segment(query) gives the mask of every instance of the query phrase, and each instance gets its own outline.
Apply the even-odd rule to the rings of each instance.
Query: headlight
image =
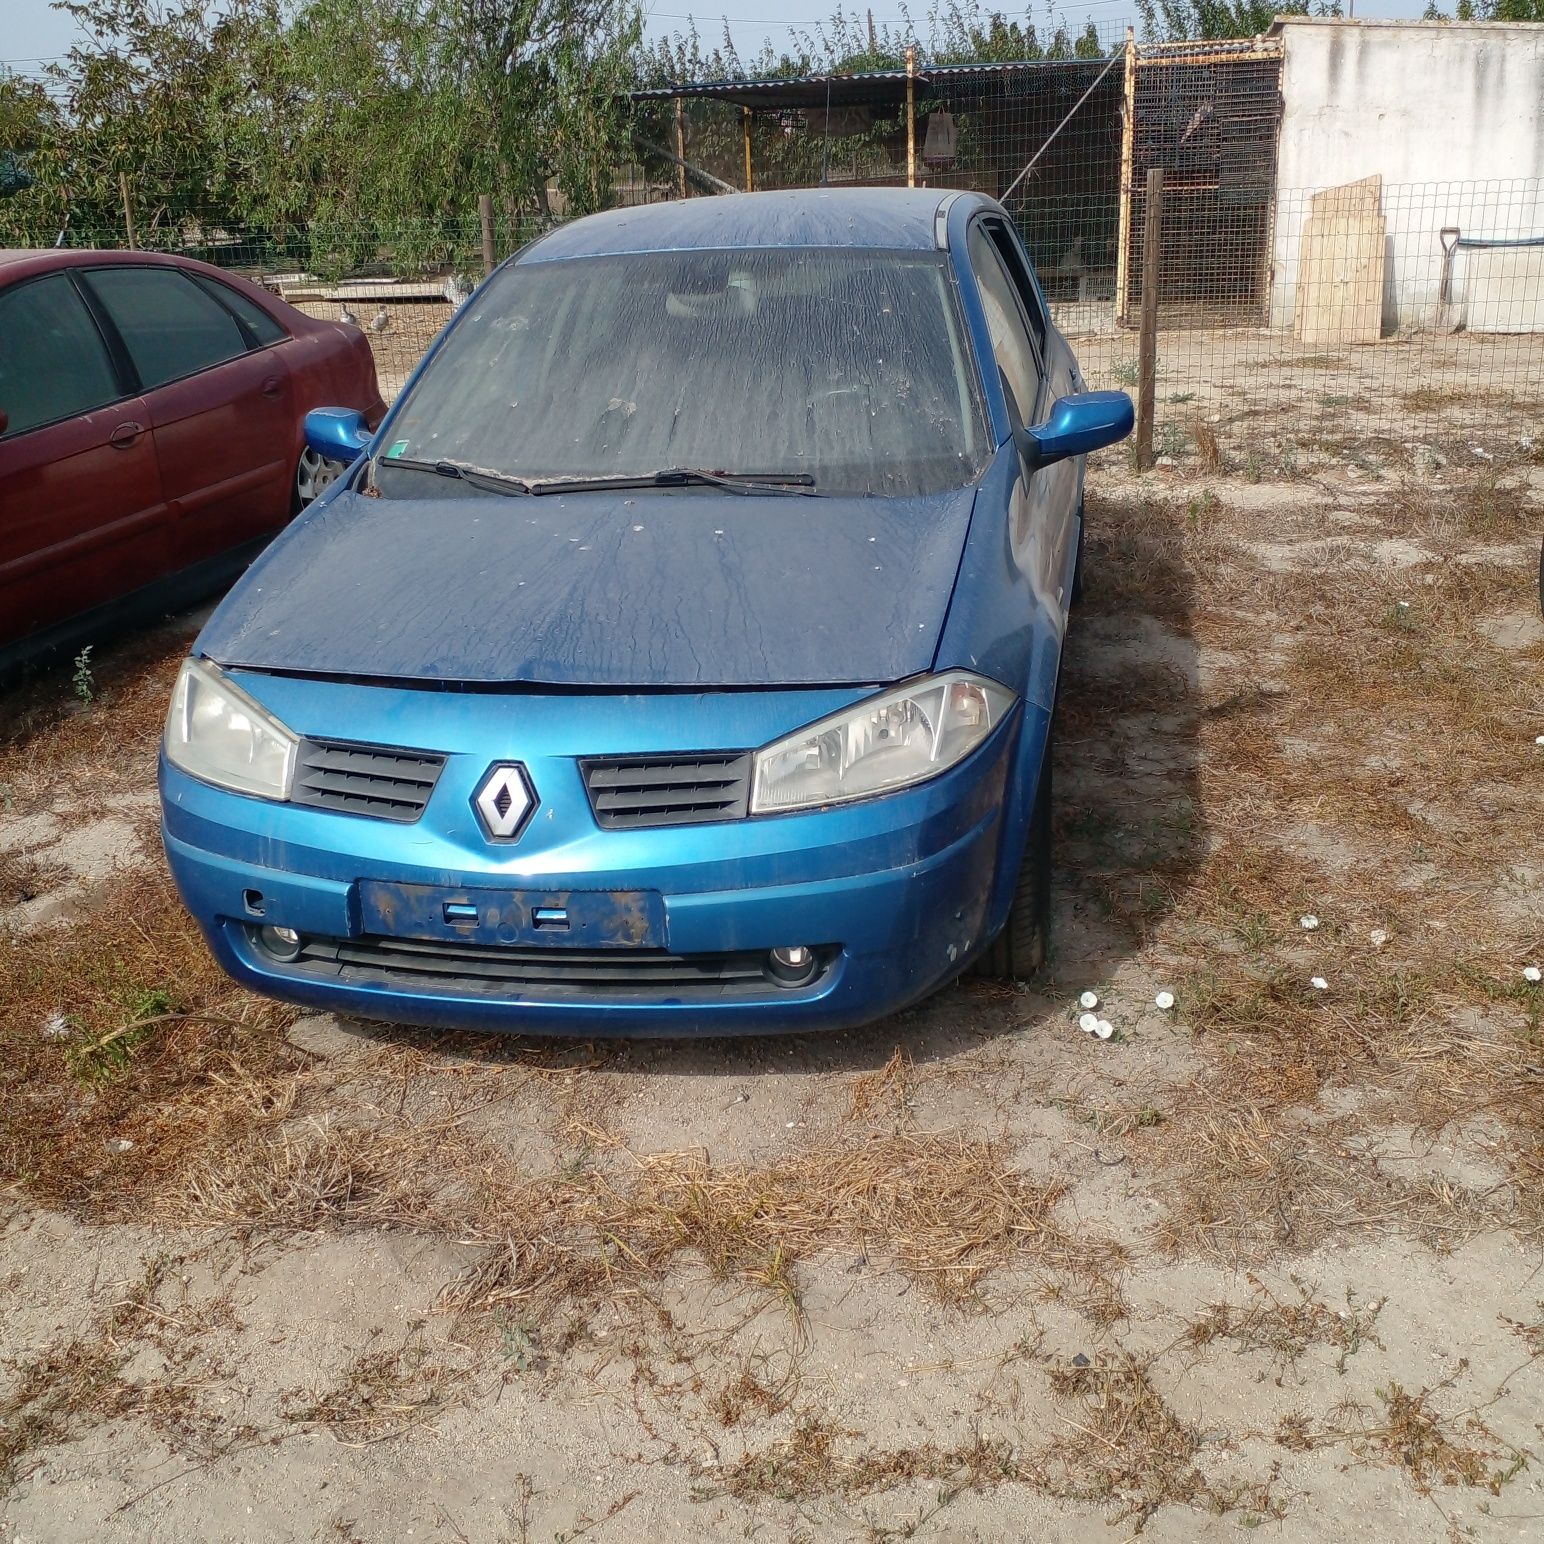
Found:
[[[289,794],[298,738],[237,687],[217,667],[196,659],[186,660],[173,692],[163,743],[168,759],[183,771],[212,784],[243,793],[283,801]]]
[[[772,813],[857,800],[924,781],[955,764],[977,747],[1014,704],[1014,694],[1000,684],[960,670],[916,682],[860,703],[762,749],[756,757],[751,813]]]

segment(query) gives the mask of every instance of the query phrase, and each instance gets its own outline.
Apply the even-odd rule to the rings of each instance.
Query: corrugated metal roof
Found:
[[[774,107],[818,107],[903,99],[907,75],[904,68],[762,80],[708,81],[676,84],[634,91],[629,95],[634,102],[669,100],[675,98],[712,98],[749,106]],[[952,83],[965,78],[1047,71],[1070,72],[1098,71],[1107,62],[1107,56],[1058,60],[991,62],[919,67],[915,77],[919,93],[926,96],[934,85]]]

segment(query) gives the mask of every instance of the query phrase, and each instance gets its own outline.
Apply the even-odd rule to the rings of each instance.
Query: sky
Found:
[[[690,0],[644,0],[649,36],[663,36],[686,29],[688,15],[695,15],[698,32],[706,45],[717,44],[726,21],[741,57],[758,53],[762,39],[769,37],[779,50],[793,28],[806,27],[829,16],[834,6],[826,0],[709,0],[699,7]],[[0,0],[0,63],[21,74],[36,73],[47,60],[62,55],[75,39],[72,19],[52,9],[47,0]],[[1054,9],[1056,19],[1065,18],[1070,30],[1080,30],[1087,19],[1094,19],[1103,35],[1137,19],[1132,0],[1083,0]],[[1356,14],[1367,17],[1418,17],[1426,0],[1356,0]],[[879,0],[872,6],[876,23],[900,21],[896,0]],[[927,0],[915,0],[910,9],[918,20],[927,14]],[[1004,11],[1016,10],[1013,0],[995,0]],[[863,9],[849,1],[847,10]]]

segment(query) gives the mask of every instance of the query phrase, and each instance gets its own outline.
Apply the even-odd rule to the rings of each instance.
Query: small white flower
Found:
[[[1095,1033],[1099,1021],[1094,1013],[1083,1013],[1078,1020],[1078,1027],[1085,1033]]]
[[[1535,745],[1544,749],[1544,734],[1536,736]]]
[[[1524,968],[1523,973],[1524,979],[1530,983],[1539,983],[1541,979],[1541,972],[1539,967],[1530,965]]]
[[[1386,930],[1380,928],[1372,930],[1369,936],[1370,940],[1374,947],[1381,948],[1388,940],[1390,936]]]
[[[1300,925],[1303,930],[1308,931],[1316,930],[1320,925],[1318,917],[1313,914],[1306,914],[1300,917]]]
[[[1106,1019],[1099,1019],[1096,1024],[1095,1033],[1100,1040],[1108,1041],[1113,1036],[1114,1028],[1111,1022]]]
[[[1086,991],[1081,994],[1080,1005],[1085,1010],[1095,1009],[1099,1003],[1098,995],[1092,991]]]
[[[56,1010],[48,1014],[42,1026],[42,1031],[45,1037],[52,1039],[61,1039],[68,1038],[71,1033],[71,1027],[65,1016]]]
[[[1173,993],[1166,990],[1160,990],[1154,1000],[1157,1007],[1161,1010],[1167,1011],[1173,1008],[1175,1001]]]
[[[1328,989],[1328,983],[1326,979],[1320,976],[1315,976],[1311,978],[1310,985],[1316,990],[1323,991]]]

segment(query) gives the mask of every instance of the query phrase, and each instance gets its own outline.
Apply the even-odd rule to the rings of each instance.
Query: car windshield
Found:
[[[385,496],[493,493],[489,476],[528,486],[693,471],[772,481],[822,494],[916,495],[962,486],[978,475],[987,447],[981,409],[943,256],[870,250],[760,249],[657,252],[518,264],[499,273],[435,355],[395,416],[374,475]],[[483,478],[458,478],[449,464]]]

